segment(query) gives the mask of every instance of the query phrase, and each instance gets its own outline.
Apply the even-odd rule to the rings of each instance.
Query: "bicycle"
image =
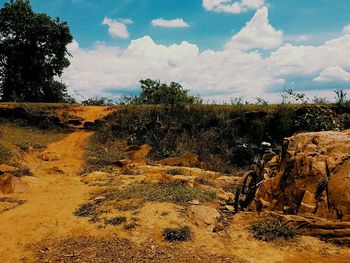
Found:
[[[240,145],[244,148],[253,150],[254,154],[253,162],[249,169],[243,176],[242,183],[237,187],[234,200],[234,207],[236,213],[241,210],[245,211],[253,200],[255,196],[257,190],[264,180],[264,172],[265,164],[276,154],[270,143],[266,142],[262,142],[260,147],[256,147],[245,144]]]

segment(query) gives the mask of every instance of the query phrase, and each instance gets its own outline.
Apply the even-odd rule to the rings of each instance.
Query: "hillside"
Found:
[[[306,129],[315,130],[326,129],[341,129],[347,127],[348,110],[339,108],[332,109],[318,108],[309,120],[315,120],[311,124],[303,119],[311,111],[292,107],[283,112],[279,109],[265,108],[251,109],[247,108],[233,109],[217,107],[176,109],[173,113],[170,109],[146,107],[142,108],[124,107],[87,107],[75,105],[31,105],[1,104],[0,109],[1,122],[0,153],[0,262],[233,262],[346,262],[350,256],[350,248],[324,241],[306,231],[297,231],[295,222],[300,222],[300,217],[310,219],[310,215],[301,214],[291,219],[276,209],[266,209],[259,213],[252,208],[249,212],[232,213],[234,192],[242,174],[245,162],[227,162],[233,160],[249,158],[250,153],[239,152],[235,145],[240,142],[252,143],[275,137],[274,145],[281,144],[278,139]],[[277,220],[287,221],[297,234],[295,238],[286,240],[282,238],[269,242],[255,239],[250,230],[254,222]],[[348,224],[338,218],[324,217],[328,224]],[[313,133],[302,133],[296,137],[291,137],[292,142]],[[332,142],[334,133],[326,133],[323,137]],[[289,125],[276,131],[276,123]],[[324,115],[324,120],[316,120],[317,115]],[[326,154],[332,155],[332,146]]]

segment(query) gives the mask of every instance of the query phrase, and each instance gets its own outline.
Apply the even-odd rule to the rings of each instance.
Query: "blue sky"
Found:
[[[202,0],[71,0],[54,0],[50,1],[32,0],[33,9],[37,12],[45,12],[54,17],[58,16],[69,23],[72,33],[81,46],[87,48],[93,46],[96,41],[103,41],[109,44],[114,44],[124,47],[129,43],[129,39],[113,39],[107,34],[107,30],[101,23],[104,17],[117,18],[131,18],[135,23],[129,27],[130,37],[134,39],[149,34],[157,43],[168,44],[176,43],[185,40],[198,45],[202,49],[221,49],[224,44],[231,36],[233,32],[239,31],[252,16],[256,10],[250,10],[241,14],[217,13],[205,10],[202,6]],[[269,0],[265,3],[269,6],[269,18],[274,27],[283,29],[286,35],[294,35],[311,34],[314,38],[307,42],[317,44],[330,37],[339,34],[344,25],[349,23],[350,1],[346,0]],[[160,17],[170,19],[181,17],[192,26],[186,29],[174,29],[170,31],[166,29],[151,27],[151,20]]]
[[[85,96],[104,95],[115,97],[125,93],[129,94],[137,91],[138,79],[150,77],[166,82],[173,81],[179,82],[195,94],[211,99],[223,101],[231,97],[245,96],[249,101],[258,96],[275,101],[280,91],[287,88],[304,91],[311,96],[322,96],[332,99],[332,88],[350,88],[350,63],[345,58],[350,56],[350,0],[344,0],[168,0],[55,0],[49,1],[31,0],[32,7],[37,12],[44,12],[53,17],[57,16],[68,22],[75,41],[69,48],[73,56],[71,60],[72,65],[66,70],[62,78],[69,86],[71,92],[77,91]]]

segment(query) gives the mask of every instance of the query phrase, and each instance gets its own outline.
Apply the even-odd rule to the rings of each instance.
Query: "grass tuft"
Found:
[[[274,221],[260,222],[254,223],[250,228],[250,230],[253,234],[256,239],[264,241],[272,241],[278,238],[290,239],[294,238],[296,234],[295,234],[294,230],[290,228],[287,224],[278,220],[272,220]]]
[[[166,241],[172,242],[183,241],[188,241],[192,239],[193,238],[193,234],[191,228],[187,226],[181,226],[183,227],[173,228],[165,228],[162,233]]]
[[[113,225],[120,225],[127,221],[127,218],[124,216],[118,216],[113,218],[112,218],[105,221],[106,224]]]

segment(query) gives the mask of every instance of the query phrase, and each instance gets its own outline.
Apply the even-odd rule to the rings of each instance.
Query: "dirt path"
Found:
[[[29,189],[23,193],[10,196],[27,202],[26,203],[14,209],[4,212],[0,216],[0,262],[16,262],[28,256],[25,252],[25,248],[28,244],[39,241],[47,237],[56,238],[67,237],[75,235],[89,234],[93,230],[93,226],[84,220],[73,215],[73,211],[88,198],[88,191],[92,190],[80,182],[78,175],[83,164],[83,156],[85,149],[86,142],[92,133],[84,131],[76,131],[65,138],[51,144],[42,152],[35,151],[27,153],[24,157],[26,164],[35,176],[23,178],[28,184]],[[95,107],[91,108],[85,107],[80,109],[79,115],[86,120],[93,120],[102,116],[108,113],[104,107],[99,108]]]

